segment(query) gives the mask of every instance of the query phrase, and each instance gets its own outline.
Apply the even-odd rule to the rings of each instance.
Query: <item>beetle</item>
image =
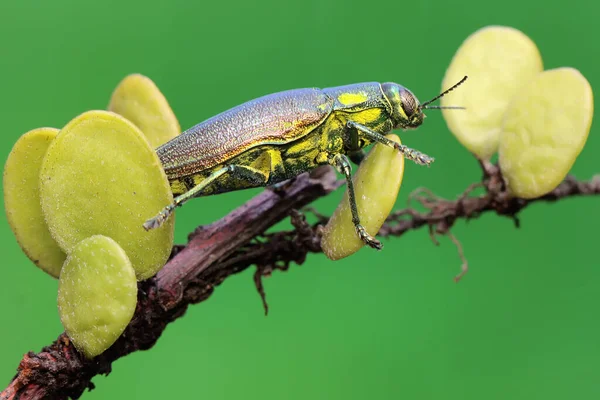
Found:
[[[360,222],[356,204],[350,162],[359,164],[365,154],[364,148],[373,143],[381,143],[396,149],[408,159],[422,165],[430,166],[434,158],[384,137],[393,129],[415,129],[423,123],[425,109],[457,108],[428,105],[456,88],[466,80],[466,75],[462,80],[427,102],[420,103],[410,90],[396,83],[367,82],[323,89],[309,88],[289,90],[260,97],[223,112],[188,129],[156,149],[174,195],[174,201],[142,225],[147,230],[159,227],[176,208],[192,198],[257,187],[274,186],[319,166],[329,164],[346,178],[353,223],[360,238],[371,247],[381,250],[382,244],[367,232]]]

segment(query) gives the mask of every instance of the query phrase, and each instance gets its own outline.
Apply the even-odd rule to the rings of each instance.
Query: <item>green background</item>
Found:
[[[521,214],[522,229],[516,230],[510,220],[489,214],[468,223],[459,222],[453,231],[463,243],[472,270],[458,286],[451,281],[460,264],[455,246],[446,238],[435,248],[424,228],[397,239],[385,239],[382,253],[365,248],[353,257],[333,263],[321,255],[311,255],[305,265],[272,276],[265,283],[271,311],[265,318],[249,270],[226,281],[207,302],[191,307],[183,318],[169,326],[153,350],[136,353],[114,363],[111,376],[94,378],[98,388],[84,396],[89,399],[195,398],[218,399],[532,399],[600,399],[600,356],[598,228],[600,197],[531,206]],[[446,67],[461,42],[476,29],[489,24],[510,25],[523,31],[538,44],[547,69],[566,65],[578,68],[594,86],[600,85],[597,1],[514,1],[493,2],[304,0],[299,2],[269,1],[105,1],[101,2],[0,0],[0,106],[1,118],[0,155],[4,161],[14,143],[25,131],[42,126],[60,127],[85,110],[106,108],[111,91],[124,76],[135,71],[150,76],[167,96],[184,129],[241,102],[276,91],[307,86],[325,87],[365,81],[395,81],[411,88],[422,101],[438,93]],[[3,275],[0,296],[0,386],[7,385],[24,353],[50,343],[62,331],[56,307],[57,282],[34,267],[19,249],[2,212],[0,224]],[[403,135],[403,142],[437,157],[431,169],[407,163],[403,187],[396,208],[402,208],[410,191],[423,185],[450,199],[481,177],[476,162],[448,131],[440,113],[431,110],[423,128]],[[259,191],[247,191],[194,201],[178,212],[177,240],[181,243],[194,227],[220,218]],[[600,171],[600,128],[593,126],[587,145],[572,171],[583,180]],[[316,204],[322,212],[331,213],[342,195],[341,190]]]

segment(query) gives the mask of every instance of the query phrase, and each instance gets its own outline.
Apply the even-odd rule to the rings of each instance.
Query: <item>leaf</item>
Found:
[[[92,358],[104,352],[117,340],[129,323],[135,311],[137,299],[137,285],[135,273],[125,251],[112,238],[96,235],[78,242],[67,258],[60,274],[58,292],[58,307],[61,320],[67,334],[76,348],[88,358]]]
[[[168,182],[157,155],[150,146],[139,129],[123,117],[108,111],[89,111],[75,118],[64,127],[50,146],[43,161],[40,176],[40,188],[42,208],[51,233],[62,249],[68,253],[82,240],[93,235],[103,235],[113,238],[126,251],[139,280],[147,279],[160,270],[170,255],[174,232],[174,216],[169,217],[164,225],[147,233],[142,224],[174,200]]]
[[[564,180],[584,146],[590,131],[593,115],[593,95],[591,86],[585,77],[575,68],[564,67],[545,71],[529,84],[521,90],[506,112],[500,143],[499,156],[499,165],[511,193],[521,198],[533,198],[541,196],[553,190]]]
[[[514,28],[502,26],[488,26],[477,31],[468,37],[456,52],[447,70],[441,87],[445,89],[457,82],[465,75],[469,76],[468,82],[459,89],[440,99],[441,106],[457,105],[466,107],[466,110],[458,110],[446,109],[442,111],[448,127],[462,145],[481,159],[486,160],[496,153],[498,149],[503,115],[508,105],[519,90],[544,69],[540,53],[534,42],[522,32]]]
[[[3,179],[4,204],[8,222],[21,248],[31,261],[41,269],[57,279],[66,256],[51,235],[45,222],[40,202],[39,185],[39,174],[43,158],[50,144],[60,130],[53,128],[39,128],[28,132],[21,136],[12,149],[5,164]]]

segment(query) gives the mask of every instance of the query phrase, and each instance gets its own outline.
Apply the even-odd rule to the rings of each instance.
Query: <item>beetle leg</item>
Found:
[[[367,232],[365,228],[361,225],[358,213],[351,173],[351,166],[348,157],[342,154],[337,154],[329,159],[329,163],[335,167],[339,172],[345,176],[348,191],[348,195],[352,217],[352,221],[359,236],[367,245],[379,250],[383,248],[381,242],[376,239]]]
[[[352,129],[354,129],[366,136],[370,141],[374,141],[394,148],[404,155],[404,157],[418,164],[429,166],[434,160],[434,158],[404,145],[393,141],[378,133],[354,121],[348,121],[347,126]]]
[[[276,183],[266,188],[281,196],[283,196],[284,195],[286,190],[289,189],[296,180],[296,177],[292,177],[291,179],[285,180],[286,181]]]
[[[154,217],[146,221],[142,226],[147,230],[153,229],[162,225],[171,214],[176,207],[181,205],[192,198],[196,196],[204,189],[224,174],[230,174],[236,177],[250,180],[254,180],[262,184],[266,183],[267,177],[260,171],[251,167],[236,165],[229,165],[215,171],[201,182],[190,190],[175,198],[173,203],[167,206]]]
[[[366,151],[365,153],[364,149],[360,149],[360,150],[349,153],[348,156],[349,158],[354,164],[359,165],[365,157],[366,155]]]

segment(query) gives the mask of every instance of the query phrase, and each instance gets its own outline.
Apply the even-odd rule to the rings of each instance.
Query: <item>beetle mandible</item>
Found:
[[[385,138],[386,134],[395,129],[415,129],[423,123],[425,109],[456,108],[428,105],[462,84],[467,79],[466,75],[462,80],[427,102],[420,103],[410,90],[393,82],[369,82],[322,89],[316,88],[295,89],[268,95],[249,101],[215,116],[190,128],[156,149],[175,197],[173,202],[142,225],[147,230],[159,227],[176,208],[192,198],[257,187],[273,186],[322,165],[331,165],[346,178],[353,223],[359,236],[368,246],[381,249],[381,243],[368,233],[361,224],[355,200],[350,161],[359,164],[365,154],[364,148],[373,143],[381,143],[396,149],[408,159],[422,165],[430,165],[434,160],[431,156]]]

